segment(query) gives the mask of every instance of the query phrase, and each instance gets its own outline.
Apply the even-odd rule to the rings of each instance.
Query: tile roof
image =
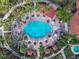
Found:
[[[79,10],[77,10],[77,11],[71,19],[70,24],[70,33],[73,34],[79,34]],[[76,8],[79,9],[79,0],[77,0],[76,3]]]

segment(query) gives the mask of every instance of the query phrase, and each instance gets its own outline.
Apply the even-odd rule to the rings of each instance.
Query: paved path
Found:
[[[16,8],[24,5],[25,4],[27,3],[25,1],[21,3],[14,6],[10,9],[8,13],[6,13],[2,20],[6,20],[10,15]]]

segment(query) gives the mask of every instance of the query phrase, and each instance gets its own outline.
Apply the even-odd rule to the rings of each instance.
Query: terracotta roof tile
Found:
[[[79,8],[79,0],[77,0],[76,2],[76,6],[78,10]]]
[[[76,13],[72,18],[70,22],[70,33],[75,34],[79,34],[79,11],[76,12]]]

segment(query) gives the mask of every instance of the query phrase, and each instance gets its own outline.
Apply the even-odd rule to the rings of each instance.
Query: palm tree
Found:
[[[77,44],[78,42],[77,38],[76,40],[77,34],[72,34],[66,33],[60,37],[59,43],[64,43],[65,47],[66,46],[70,44]]]
[[[66,22],[69,23],[70,19],[71,18],[73,14],[71,13],[72,12],[65,9],[63,8],[65,7],[60,7],[58,8],[56,13],[60,21]]]
[[[41,44],[39,49],[41,57],[42,56],[44,56],[44,53],[45,47]]]
[[[39,49],[41,52],[44,52],[44,46],[42,44]]]

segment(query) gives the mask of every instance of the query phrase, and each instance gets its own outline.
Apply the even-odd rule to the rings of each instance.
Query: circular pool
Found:
[[[79,52],[79,46],[74,46],[74,48],[73,48],[75,52]]]
[[[77,55],[78,53],[79,55],[79,45],[73,45],[71,48],[72,52]]]
[[[24,26],[23,31],[25,34],[32,38],[42,38],[46,36],[47,34],[52,32],[52,26],[51,28],[50,24],[46,23],[43,21],[37,20],[39,21],[32,21],[28,23],[28,24]]]

